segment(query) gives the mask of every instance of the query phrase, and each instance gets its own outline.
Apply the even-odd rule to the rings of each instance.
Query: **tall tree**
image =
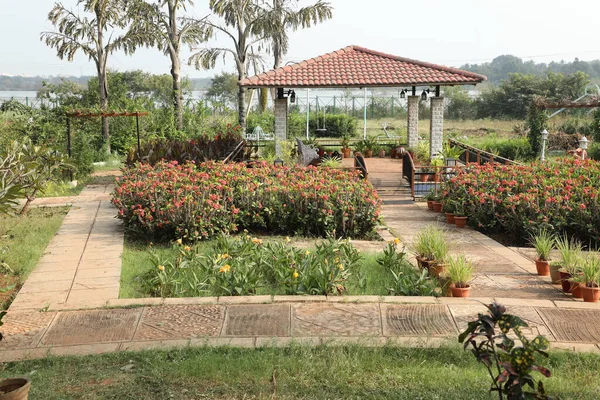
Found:
[[[77,53],[81,52],[95,63],[98,79],[100,99],[100,109],[107,110],[109,102],[109,93],[107,81],[107,60],[109,55],[117,50],[122,50],[131,55],[142,42],[143,34],[132,26],[128,26],[125,12],[127,0],[78,0],[77,7],[83,6],[83,11],[92,15],[80,17],[79,13],[66,8],[62,3],[57,2],[49,13],[48,18],[56,28],[58,32],[41,32],[41,39],[49,46],[56,49],[58,58],[72,61]],[[110,153],[110,136],[108,118],[102,117],[102,133],[105,141],[106,151]]]
[[[129,16],[139,28],[146,32],[145,43],[150,46],[154,46],[169,56],[171,62],[172,92],[173,103],[177,130],[183,130],[183,99],[181,83],[181,49],[184,44],[191,47],[203,42],[208,38],[201,20],[197,21],[192,19],[179,16],[180,11],[187,11],[187,6],[194,6],[193,0],[156,0],[152,2],[141,0],[134,0],[130,6]]]
[[[270,52],[274,50],[274,37],[278,42],[278,52],[283,55],[287,51],[288,45],[286,29],[306,27],[320,19],[307,19],[305,15],[320,15],[323,11],[308,13],[307,9],[312,8],[324,9],[328,7],[331,14],[329,3],[319,0],[314,5],[297,10],[289,5],[296,0],[274,0],[276,5],[281,1],[282,7],[273,6],[268,2],[261,0],[210,0],[210,8],[214,15],[202,21],[208,34],[212,36],[224,35],[230,39],[233,47],[208,47],[201,49],[190,58],[189,62],[199,68],[211,69],[215,67],[217,59],[228,55],[232,56],[236,64],[239,82],[247,77],[249,61],[261,58],[252,51],[252,46],[257,46],[259,53],[262,49]],[[246,92],[244,87],[239,86],[238,93],[238,117],[240,125],[245,132],[246,124]],[[301,21],[293,25],[291,21]],[[302,12],[303,18],[298,14]]]

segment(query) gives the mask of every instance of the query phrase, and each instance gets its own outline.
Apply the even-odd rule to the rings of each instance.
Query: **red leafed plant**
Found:
[[[112,200],[127,228],[158,239],[184,238],[191,240],[213,237],[219,233],[228,233],[243,229],[276,233],[324,237],[330,236],[355,238],[369,236],[379,221],[380,201],[373,186],[353,172],[324,168],[307,167],[303,168],[274,167],[265,163],[255,164],[252,169],[243,164],[212,162],[180,165],[176,162],[163,162],[154,165],[138,164],[125,170],[123,176],[118,178]]]

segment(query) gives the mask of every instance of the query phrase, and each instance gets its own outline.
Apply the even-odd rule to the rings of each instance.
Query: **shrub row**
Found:
[[[158,139],[145,142],[141,147],[141,158],[136,147],[132,148],[129,153],[127,159],[127,165],[132,165],[140,159],[147,163],[154,165],[162,160],[175,161],[182,164],[188,161],[198,163],[210,160],[222,160],[243,140],[240,127],[228,124],[223,132],[214,136],[210,135],[202,135],[192,140],[170,139]]]
[[[240,229],[261,230],[277,233],[324,237],[329,236],[358,238],[368,236],[374,229],[379,219],[380,201],[374,188],[369,182],[360,179],[356,172],[312,167],[302,168],[274,167],[265,163],[253,164],[255,168],[249,168],[244,164],[225,164],[217,162],[209,162],[196,165],[190,163],[183,165],[173,162],[159,162],[154,166],[147,164],[137,164],[133,167],[125,170],[123,176],[118,178],[116,188],[113,194],[113,202],[119,210],[119,216],[129,229],[162,239],[183,238],[193,240],[212,237],[222,232],[233,232]]]
[[[503,166],[495,164],[488,164],[481,166],[471,165],[460,171],[457,176],[450,179],[443,190],[443,201],[464,208],[465,214],[469,216],[469,223],[486,231],[507,233],[517,238],[521,237],[544,228],[559,233],[573,235],[586,243],[600,243],[600,163],[592,160],[565,159],[555,163],[540,163],[518,166]]]

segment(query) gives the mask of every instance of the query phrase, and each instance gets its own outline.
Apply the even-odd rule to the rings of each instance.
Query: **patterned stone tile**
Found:
[[[457,331],[451,315],[446,306],[442,305],[392,305],[386,304],[382,305],[383,325],[383,330],[384,336],[413,336],[417,335],[440,336],[456,335]]]
[[[544,320],[558,342],[573,342],[596,343],[600,343],[600,311],[588,310],[539,308],[537,310]]]
[[[51,327],[47,331],[42,340],[42,344],[46,346],[69,345],[128,341],[132,339],[142,311],[141,309],[112,309],[110,310],[95,310],[85,311],[63,312],[59,313]]]
[[[7,313],[3,320],[4,324],[1,329],[4,336],[4,340],[0,341],[0,349],[32,348],[37,346],[44,333],[56,315],[56,312],[39,312],[34,311],[30,312],[11,312]]]
[[[480,275],[476,275],[471,284],[472,288],[471,293],[471,297],[501,297],[510,298],[564,300],[565,296],[548,282],[544,281],[536,276],[527,274],[494,275],[490,274],[484,274]]]
[[[143,312],[139,326],[133,340],[154,340],[177,339],[188,339],[206,336],[215,336],[219,335],[224,319],[224,307],[215,305],[182,305],[178,306],[164,306],[146,307]]]
[[[292,313],[293,336],[375,336],[381,334],[380,317],[380,313],[378,304],[337,304],[297,304],[293,306]]]
[[[225,318],[224,331],[224,335],[229,336],[289,336],[290,330],[290,306],[287,304],[261,304],[259,305],[234,305],[228,306]]]

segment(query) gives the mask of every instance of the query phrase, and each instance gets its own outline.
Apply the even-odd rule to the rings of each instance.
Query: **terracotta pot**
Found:
[[[438,278],[441,275],[445,272],[447,265],[445,264],[433,262],[430,262],[429,265],[428,271],[430,276]]]
[[[391,150],[390,153],[391,158],[393,159],[397,157],[397,148],[395,148]]]
[[[560,284],[561,282],[561,280],[559,270],[562,267],[559,265],[552,265],[551,263],[550,268],[550,272],[551,280],[553,284]]]
[[[433,176],[435,182],[439,182],[440,180],[440,175],[439,173],[435,173]]]
[[[569,280],[571,278],[571,274],[567,272],[561,271],[559,271],[560,279],[561,286],[564,293],[570,293],[571,291],[571,284]]]
[[[430,260],[420,257],[417,256],[416,258],[418,266],[421,269],[429,269],[430,264]]]
[[[570,279],[571,287],[571,294],[572,294],[574,298],[581,298],[584,296],[583,295],[580,284],[571,280]]]
[[[427,205],[428,209],[433,211],[434,209],[433,205],[434,201],[432,200],[427,200]]]
[[[466,285],[468,286],[464,288],[460,288],[456,287],[453,283],[452,285],[451,283],[450,288],[452,295],[452,297],[469,297],[471,288],[470,285]]]
[[[445,213],[446,218],[446,222],[449,224],[454,224],[455,222],[455,218],[453,213]]]
[[[543,276],[549,276],[550,274],[550,265],[549,261],[543,261],[539,259],[535,261],[538,275]]]
[[[350,158],[351,153],[351,149],[349,148],[345,148],[343,149],[342,150],[343,158]]]
[[[434,212],[436,212],[441,213],[443,205],[441,202],[434,201],[433,204],[433,208]]]
[[[378,153],[378,157],[383,158],[384,158],[386,154],[385,150],[380,150]]]
[[[365,158],[371,158],[373,155],[373,151],[371,150],[366,150],[365,153]]]
[[[429,181],[430,175],[428,174],[422,174],[419,176],[420,182],[427,182]]]
[[[31,381],[27,378],[13,378],[0,381],[0,400],[27,400],[29,391],[31,386]]]
[[[582,295],[584,302],[592,302],[597,303],[600,299],[600,287],[596,286],[591,287],[586,285],[580,287],[582,292]]]
[[[456,216],[455,214],[454,218],[455,224],[457,228],[465,228],[466,226],[467,221],[468,217]]]

